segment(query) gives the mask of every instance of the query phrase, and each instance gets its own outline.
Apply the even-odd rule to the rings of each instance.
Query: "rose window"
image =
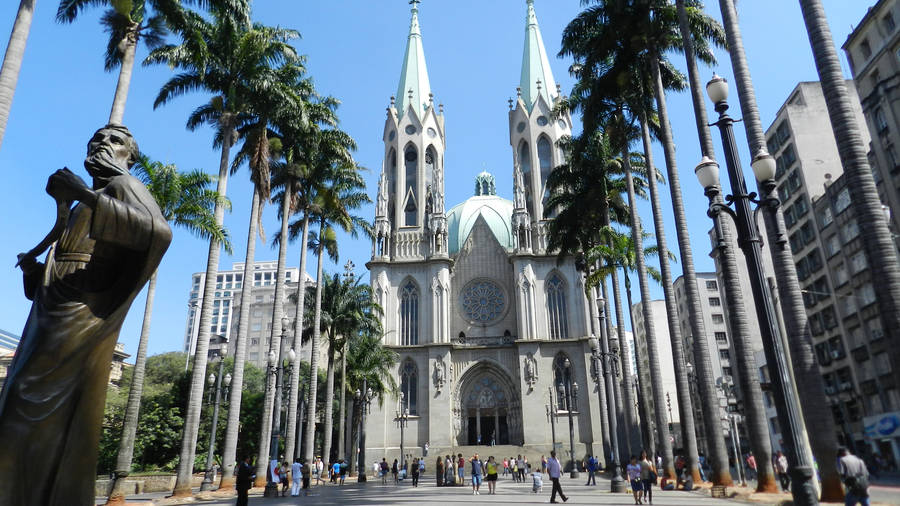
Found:
[[[462,292],[460,300],[463,312],[467,319],[475,323],[488,323],[500,318],[505,308],[506,297],[499,285],[487,280],[478,280],[467,285]]]

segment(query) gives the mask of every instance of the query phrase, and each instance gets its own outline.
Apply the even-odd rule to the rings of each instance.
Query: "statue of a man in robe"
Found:
[[[24,274],[25,295],[34,302],[0,398],[0,431],[4,438],[4,450],[0,455],[0,506],[25,505],[92,505],[100,433],[111,360],[120,329],[133,300],[156,269],[171,240],[172,233],[155,200],[140,181],[128,173],[140,154],[131,133],[122,125],[107,125],[96,132],[89,142],[84,166],[93,180],[89,188],[81,178],[67,169],[58,170],[48,179],[47,192],[62,204],[58,208],[63,225],[51,239],[56,239],[43,265],[35,259],[44,245],[18,257]],[[70,203],[78,201],[66,215]]]

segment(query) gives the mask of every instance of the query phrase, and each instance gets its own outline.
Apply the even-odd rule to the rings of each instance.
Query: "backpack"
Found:
[[[868,489],[869,485],[868,478],[864,475],[858,475],[856,476],[850,476],[845,479],[845,484],[849,492],[858,497],[868,497]]]

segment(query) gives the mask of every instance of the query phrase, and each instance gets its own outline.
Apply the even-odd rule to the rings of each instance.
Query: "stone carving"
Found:
[[[376,209],[376,216],[387,216],[388,210],[388,185],[386,172],[382,171],[381,177],[379,181]]]
[[[441,358],[434,361],[433,381],[435,390],[439,393],[442,389],[445,383],[446,373],[446,364],[442,358]]]
[[[506,306],[506,298],[502,289],[494,282],[484,279],[480,279],[472,282],[464,288],[460,297],[460,305],[467,319],[471,322],[485,324],[495,321],[504,313]]]
[[[514,207],[517,209],[525,209],[526,205],[525,189],[524,178],[521,169],[517,163],[514,169]]]
[[[524,378],[529,387],[529,390],[532,390],[534,385],[538,380],[538,371],[536,359],[530,351],[524,359]]]
[[[444,214],[444,195],[443,172],[436,164],[433,165],[432,178],[433,183],[432,187],[433,199],[433,212],[437,214]]]
[[[93,180],[90,186],[66,168],[56,171],[48,180],[47,191],[58,203],[58,224],[39,246],[18,257],[24,276],[25,296],[34,302],[0,399],[0,430],[7,436],[0,460],[0,474],[5,480],[0,495],[0,505],[27,504],[57,505],[93,504],[98,448],[111,357],[123,322],[134,299],[156,269],[172,238],[171,231],[157,204],[145,186],[128,172],[140,153],[131,133],[122,125],[108,125],[98,130],[89,141],[84,166]],[[35,260],[50,243],[55,243],[43,264]],[[26,473],[28,479],[15,479]]]

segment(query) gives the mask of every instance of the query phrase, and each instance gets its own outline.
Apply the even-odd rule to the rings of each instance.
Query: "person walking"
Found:
[[[526,466],[526,462],[523,458],[522,455],[518,455],[517,458],[518,478],[520,482],[525,482]]]
[[[391,467],[391,471],[393,478],[393,480],[395,484],[399,483],[399,476],[398,459],[395,458],[393,462]]]
[[[508,458],[504,457],[503,462],[502,460],[503,468],[502,476],[507,476],[509,473],[509,462]]]
[[[237,501],[236,506],[248,506],[248,492],[252,485],[252,479],[254,478],[250,464],[250,455],[245,455],[238,467],[236,479]]]
[[[485,466],[486,470],[486,480],[488,484],[489,494],[493,495],[496,491],[496,484],[498,477],[498,463],[495,461],[493,456],[490,456]]]
[[[324,470],[324,463],[321,458],[322,457],[317,457],[315,462],[313,464],[314,468],[313,473],[315,474],[316,482],[316,486],[322,481],[321,477]]]
[[[290,487],[289,476],[290,467],[287,461],[283,461],[280,468],[279,477],[281,484],[281,496],[285,496],[286,493]]]
[[[449,455],[447,455],[445,461],[445,485],[450,486],[455,483],[456,471],[456,460]]]
[[[480,495],[480,485],[482,481],[483,471],[483,462],[479,458],[479,456],[476,452],[470,461],[471,463],[472,485],[473,491],[473,495]]]
[[[639,462],[641,474],[640,474],[642,489],[642,500],[652,505],[652,485],[656,484],[658,474],[656,466],[649,459],[646,451],[642,451],[640,455],[640,462]]]
[[[748,452],[746,459],[746,463],[748,468],[748,473],[747,480],[757,480],[757,464],[754,456],[752,452]]]
[[[777,451],[775,458],[774,467],[783,491],[789,491],[790,483],[790,477],[788,474],[788,462],[786,457],[782,451]]]
[[[418,483],[419,473],[419,463],[418,459],[414,459],[411,472],[412,482],[412,487],[417,487]]]
[[[597,469],[597,462],[596,458],[592,455],[588,455],[586,465],[588,473],[588,478],[585,486],[591,485],[596,486],[595,474]]]
[[[299,495],[301,487],[302,469],[300,458],[295,458],[294,462],[291,467],[291,478],[292,482],[291,491],[291,496],[294,497],[300,496]]]
[[[629,480],[636,505],[643,504],[642,499],[642,490],[641,467],[637,462],[636,458],[633,454],[630,459],[630,463],[626,467],[626,473]]]
[[[547,466],[547,460],[545,456],[543,454],[541,457],[541,472],[542,474],[546,472]]]
[[[310,463],[309,460],[306,460],[303,465],[301,470],[302,478],[302,488],[304,491],[304,496],[308,496],[309,492],[311,477],[312,470],[316,463]]]
[[[444,485],[445,470],[444,461],[441,456],[438,456],[436,460],[436,486],[440,487]]]
[[[838,468],[845,486],[845,506],[852,506],[859,504],[862,506],[870,506],[868,490],[869,484],[869,473],[864,461],[852,454],[844,447],[840,447],[838,451]]]
[[[380,464],[380,470],[379,468],[381,479],[382,485],[386,485],[386,477],[391,468],[389,466],[385,459],[384,456]]]
[[[550,451],[550,457],[547,464],[549,477],[552,483],[552,489],[550,503],[556,503],[556,495],[559,494],[560,498],[565,502],[568,500],[561,488],[559,481],[561,474],[561,465],[559,461],[556,457],[556,451]]]
[[[458,466],[458,478],[459,482],[458,485],[463,486],[464,484],[465,462],[466,463],[464,458],[461,453],[459,453],[457,462]]]

